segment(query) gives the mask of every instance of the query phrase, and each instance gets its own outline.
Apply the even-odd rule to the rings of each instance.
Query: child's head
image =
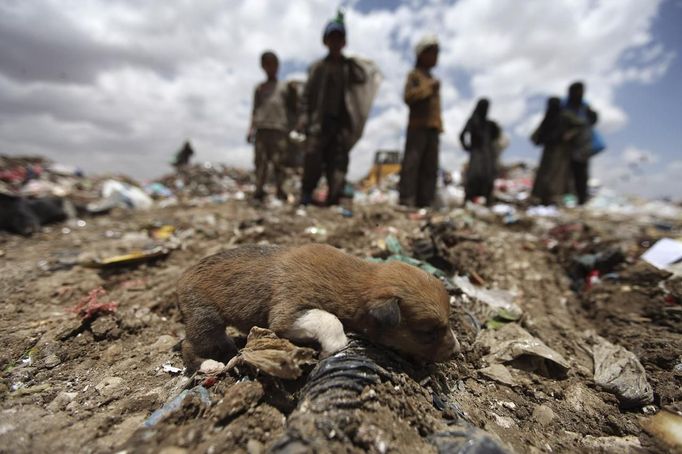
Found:
[[[422,68],[429,69],[435,67],[438,59],[439,47],[437,37],[433,35],[427,35],[420,40],[415,47],[415,52],[417,60],[416,65]]]
[[[568,100],[569,104],[577,106],[581,105],[584,97],[585,87],[584,83],[580,81],[577,81],[572,83],[569,87],[568,92]]]
[[[335,19],[326,24],[323,34],[323,44],[329,49],[329,53],[334,56],[337,56],[341,54],[341,50],[346,46],[346,32],[343,13],[339,11]]]
[[[261,66],[267,75],[268,79],[275,79],[277,75],[279,64],[278,58],[274,52],[270,51],[265,51],[261,56]]]

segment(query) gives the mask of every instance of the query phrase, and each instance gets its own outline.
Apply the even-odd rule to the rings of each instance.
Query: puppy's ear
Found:
[[[369,314],[377,323],[380,328],[384,329],[397,327],[401,321],[401,316],[399,304],[400,300],[398,297],[391,297],[381,300],[375,301],[370,304]]]

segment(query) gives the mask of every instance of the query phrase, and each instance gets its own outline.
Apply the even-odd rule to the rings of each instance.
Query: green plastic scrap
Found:
[[[384,239],[386,246],[387,250],[392,254],[397,255],[404,255],[404,251],[400,242],[396,236],[391,234]]]
[[[426,262],[404,255],[395,254],[388,257],[385,261],[400,261],[419,268],[437,277],[441,277],[445,278],[446,274],[441,270]]]
[[[419,268],[439,278],[447,278],[446,274],[441,270],[426,262],[416,259],[405,254],[405,252],[398,238],[394,234],[389,234],[384,241],[387,249],[392,255],[385,259],[371,257],[366,260],[373,262],[396,261],[400,261]]]
[[[520,317],[520,314],[515,314],[503,308],[502,307],[491,319],[487,320],[485,326],[489,329],[498,329],[507,324],[508,323],[517,321]]]

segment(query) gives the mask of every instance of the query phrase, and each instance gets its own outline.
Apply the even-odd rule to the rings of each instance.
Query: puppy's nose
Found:
[[[456,335],[454,331],[451,328],[450,333],[451,331],[451,337],[453,342],[452,353],[453,355],[458,353],[461,351],[461,347]]]

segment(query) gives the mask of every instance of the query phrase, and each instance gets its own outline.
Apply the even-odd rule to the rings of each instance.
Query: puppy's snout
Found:
[[[450,337],[452,340],[451,348],[452,352],[452,355],[459,353],[461,351],[461,347],[459,342],[455,333],[451,328],[450,330]]]
[[[450,359],[461,351],[461,347],[453,330],[450,329],[447,335],[445,335],[441,346],[438,350],[435,360],[438,361],[444,361]]]

